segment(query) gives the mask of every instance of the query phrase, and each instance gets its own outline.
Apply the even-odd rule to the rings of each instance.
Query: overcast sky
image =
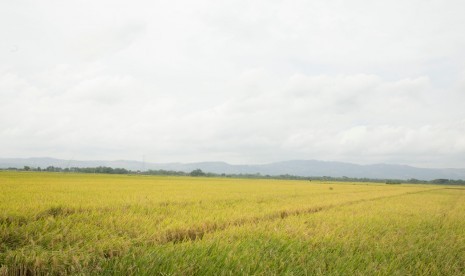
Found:
[[[225,161],[232,163],[263,163],[294,159],[313,159],[368,163],[397,163],[428,167],[465,167],[465,2],[461,0],[415,0],[371,1],[367,0],[283,1],[272,0],[240,1],[99,1],[1,0],[0,5],[0,157],[51,157],[82,160],[103,159],[126,159],[165,162]]]

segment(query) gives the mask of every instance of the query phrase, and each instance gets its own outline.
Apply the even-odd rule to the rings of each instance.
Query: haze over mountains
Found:
[[[173,163],[151,163],[127,160],[105,161],[106,160],[96,161],[65,160],[50,158],[0,158],[0,168],[7,168],[12,167],[21,168],[24,166],[39,167],[44,168],[51,166],[64,168],[71,167],[90,167],[105,166],[115,168],[123,168],[131,170],[156,170],[160,169],[189,172],[195,169],[200,169],[204,172],[234,174],[252,174],[259,173],[263,175],[278,175],[287,174],[301,176],[319,176],[369,178],[388,179],[414,179],[429,180],[441,178],[450,179],[465,179],[465,169],[449,169],[419,168],[405,165],[385,164],[361,165],[349,163],[312,160],[295,160],[255,165],[235,165],[224,162]]]

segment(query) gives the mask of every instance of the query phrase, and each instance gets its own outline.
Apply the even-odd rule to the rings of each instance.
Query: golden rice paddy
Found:
[[[345,183],[311,181],[120,175],[76,174],[28,172],[0,172],[0,275],[284,275],[465,275],[465,187],[422,185],[392,185],[369,183]]]

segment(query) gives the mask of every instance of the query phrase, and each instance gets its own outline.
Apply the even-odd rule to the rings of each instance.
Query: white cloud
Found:
[[[464,7],[462,1],[400,1],[378,2],[354,1],[342,3],[338,1],[253,1],[217,2],[205,0],[195,2],[181,1],[163,2],[85,1],[73,3],[49,1],[1,2],[0,7],[0,61],[0,156],[49,156],[82,159],[139,159],[143,155],[155,162],[218,160],[240,163],[249,162],[267,162],[289,159],[318,159],[348,161],[359,163],[396,162],[429,166],[462,166],[465,143],[464,74],[465,19],[460,12]]]

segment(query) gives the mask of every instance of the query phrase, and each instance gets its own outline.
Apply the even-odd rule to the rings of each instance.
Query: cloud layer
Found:
[[[337,1],[226,1],[172,1],[164,4],[151,1],[79,1],[72,3],[49,1],[5,1],[0,4],[0,61],[0,152],[3,157],[49,156],[68,159],[141,159],[143,155],[151,162],[223,160],[234,163],[258,163],[292,159],[316,159],[346,161],[360,163],[390,162],[429,167],[465,167],[465,54],[465,19],[460,12],[465,8],[462,1],[442,1],[392,1],[386,2],[352,1],[348,3]]]

